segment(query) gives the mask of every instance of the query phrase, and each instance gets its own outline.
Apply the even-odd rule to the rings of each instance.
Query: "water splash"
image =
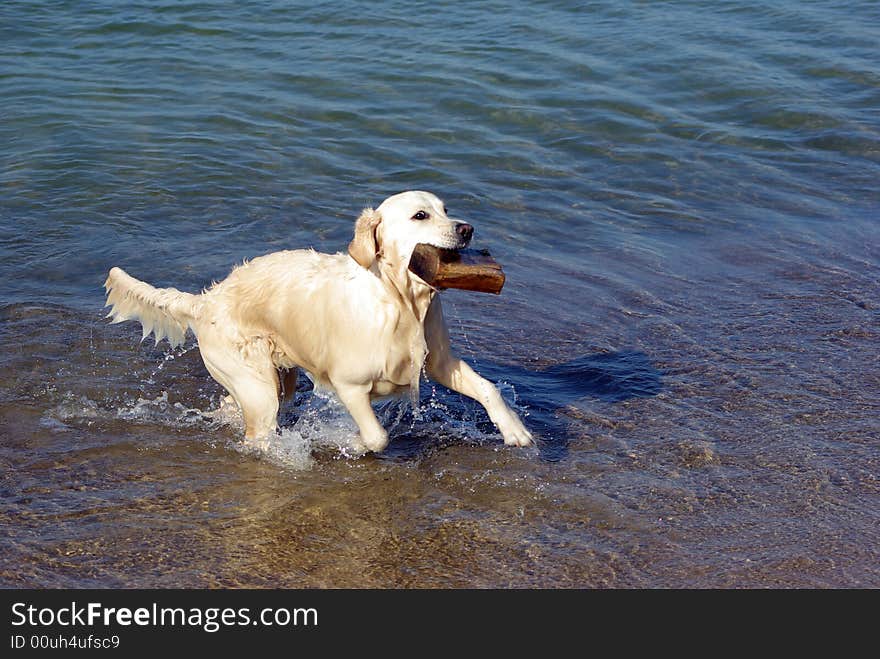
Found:
[[[162,359],[145,380],[146,384],[156,384],[155,379],[161,372],[169,362],[183,356],[198,347],[198,343],[194,341],[189,345],[183,345],[172,348],[165,353]]]
[[[333,459],[356,459],[364,456],[358,440],[358,428],[343,405],[332,392],[317,389],[299,394],[294,408],[282,411],[279,431],[265,440],[243,440],[243,422],[237,406],[223,401],[210,401],[208,411],[169,401],[168,391],[163,391],[153,398],[145,397],[122,401],[116,400],[97,401],[67,391],[60,402],[43,414],[42,425],[56,432],[68,431],[79,425],[91,427],[97,423],[117,420],[168,427],[208,431],[214,436],[217,431],[227,430],[223,444],[226,448],[294,470],[310,469],[321,455]],[[415,404],[408,396],[385,400],[375,405],[377,416],[392,438],[389,454],[396,457],[418,454],[427,447],[457,443],[502,445],[497,431],[476,403],[455,394],[442,393],[434,387]],[[521,413],[526,412],[517,404],[514,386],[500,382],[499,389],[506,400]]]
[[[212,422],[212,425],[220,425],[211,413],[207,413],[197,408],[189,408],[179,402],[170,403],[168,399],[168,391],[163,391],[159,396],[153,399],[139,398],[133,404],[118,406],[115,411],[115,419],[153,423],[178,427],[198,427],[205,426],[206,421]]]
[[[120,420],[151,423],[173,427],[184,428],[200,427],[206,429],[213,429],[223,425],[223,420],[218,419],[215,412],[206,412],[197,408],[190,408],[179,402],[171,403],[168,399],[168,392],[164,391],[152,399],[140,397],[130,402],[107,401],[101,402],[95,401],[84,395],[77,395],[71,392],[64,394],[61,402],[50,409],[43,416],[42,422],[44,426],[69,429],[67,422],[75,423],[85,420],[89,426],[97,420]]]

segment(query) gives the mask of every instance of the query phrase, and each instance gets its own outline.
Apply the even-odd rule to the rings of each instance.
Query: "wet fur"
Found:
[[[531,436],[494,387],[452,353],[437,291],[408,270],[409,257],[418,242],[456,249],[466,246],[458,222],[447,217],[442,201],[430,193],[413,191],[392,196],[376,209],[365,209],[356,222],[348,254],[324,254],[309,250],[280,251],[259,257],[234,269],[227,278],[197,296],[170,288],[158,289],[132,277],[118,267],[111,269],[105,285],[112,321],[140,320],[144,337],[154,332],[157,342],[166,336],[172,345],[181,344],[189,328],[196,334],[202,358],[210,374],[227,390],[242,412],[247,440],[264,438],[276,431],[280,392],[279,369],[304,368],[317,385],[333,389],[356,421],[363,450],[382,451],[389,439],[370,406],[371,399],[417,390],[423,366],[430,378],[483,403],[508,445],[529,445]],[[421,211],[429,217],[420,221],[412,218]],[[283,389],[291,391],[289,377]]]

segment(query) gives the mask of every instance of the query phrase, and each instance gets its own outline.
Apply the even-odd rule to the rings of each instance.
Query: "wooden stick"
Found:
[[[505,282],[505,276],[501,266],[491,256],[487,250],[466,249],[457,251],[438,248],[427,244],[418,244],[414,250],[409,265],[409,269],[427,283],[440,289],[453,288],[499,294]]]

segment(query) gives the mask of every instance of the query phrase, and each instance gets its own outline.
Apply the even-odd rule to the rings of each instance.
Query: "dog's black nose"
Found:
[[[456,232],[464,241],[469,241],[473,235],[474,229],[472,225],[465,223],[460,223],[456,225]]]

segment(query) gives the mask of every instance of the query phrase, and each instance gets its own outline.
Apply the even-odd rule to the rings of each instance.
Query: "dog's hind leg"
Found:
[[[240,347],[224,341],[213,340],[200,337],[200,352],[206,367],[210,374],[229,392],[241,410],[245,425],[245,439],[250,440],[264,439],[276,431],[279,405],[279,382],[277,370],[270,358],[267,350],[263,350],[259,345],[248,345],[244,351]]]
[[[238,378],[232,384],[232,393],[241,408],[245,424],[245,440],[253,440],[264,439],[277,431],[277,416],[279,408],[279,401],[277,395],[277,384],[273,382],[268,382],[257,374],[250,374]],[[278,378],[272,371],[270,377]]]

